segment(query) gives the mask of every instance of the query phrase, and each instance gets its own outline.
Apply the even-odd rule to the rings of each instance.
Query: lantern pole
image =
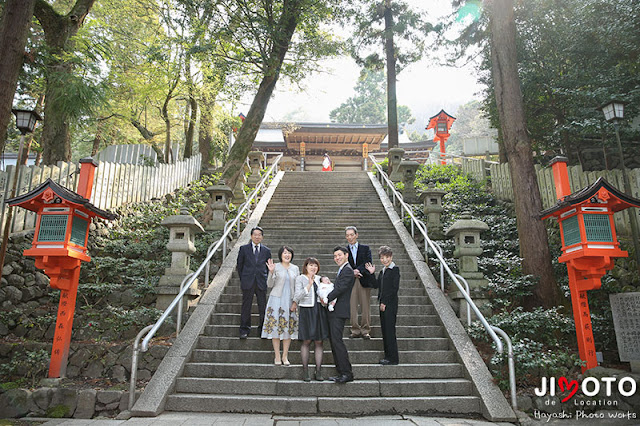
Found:
[[[636,268],[640,271],[640,240],[635,210],[633,207],[626,210],[630,224],[636,264]],[[616,119],[613,123],[620,157],[620,165],[623,175],[624,186],[625,191],[629,196],[633,196],[628,174],[624,161],[624,157],[619,132],[619,124]]]

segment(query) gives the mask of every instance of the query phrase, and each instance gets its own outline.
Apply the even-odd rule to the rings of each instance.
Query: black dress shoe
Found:
[[[339,383],[341,384],[353,381],[354,379],[353,375],[351,374],[344,374],[340,376],[335,380],[335,383]]]
[[[338,380],[341,376],[332,376],[328,378],[329,381],[333,381],[334,382]]]
[[[247,339],[248,335],[248,333],[241,333],[239,337],[241,339]]]
[[[398,362],[391,361],[386,359],[383,359],[379,361],[379,364],[384,365],[398,365]]]

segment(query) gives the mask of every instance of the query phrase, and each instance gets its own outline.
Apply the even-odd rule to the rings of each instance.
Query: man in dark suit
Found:
[[[267,281],[268,270],[267,267],[267,260],[271,259],[271,252],[269,248],[261,243],[263,238],[263,231],[261,227],[256,227],[251,230],[251,242],[240,247],[237,262],[237,270],[240,277],[242,296],[242,301],[240,331],[240,339],[246,339],[251,329],[251,310],[254,294],[256,295],[259,313],[259,317],[258,336],[260,336],[260,329],[264,321],[266,303]]]
[[[359,338],[370,339],[370,332],[371,326],[370,313],[371,281],[376,279],[365,269],[365,264],[373,262],[370,247],[358,242],[358,232],[356,226],[348,226],[345,230],[345,237],[348,243],[348,260],[354,271],[355,281],[350,302],[351,338]],[[361,319],[358,318],[358,309],[359,305],[361,309]]]
[[[343,247],[336,247],[334,250],[334,260],[339,267],[338,273],[334,282],[334,289],[322,302],[325,306],[327,302],[337,298],[333,311],[328,312],[329,331],[331,347],[335,364],[339,375],[329,379],[338,383],[352,382],[354,378],[346,347],[343,341],[343,334],[345,322],[350,317],[350,298],[355,278],[353,270],[349,264],[348,259],[348,250]]]

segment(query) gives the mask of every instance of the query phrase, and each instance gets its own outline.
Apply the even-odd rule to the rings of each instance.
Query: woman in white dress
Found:
[[[269,273],[267,280],[267,286],[272,289],[267,303],[261,337],[272,340],[275,355],[274,364],[279,365],[290,365],[288,355],[291,339],[297,339],[298,329],[298,320],[295,307],[292,303],[296,278],[299,274],[299,268],[292,263],[294,252],[290,247],[282,246],[278,253],[280,263],[275,264],[270,258],[267,262]],[[282,357],[280,353],[280,344],[282,340]]]

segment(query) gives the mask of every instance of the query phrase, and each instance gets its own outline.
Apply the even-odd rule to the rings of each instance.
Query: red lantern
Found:
[[[630,207],[640,207],[640,201],[619,191],[604,179],[600,178],[590,186],[571,194],[567,169],[567,157],[555,157],[551,164],[553,171],[558,203],[554,206],[541,212],[542,219],[553,217],[559,222],[563,253],[558,260],[567,264],[574,317],[580,356],[587,364],[582,368],[583,372],[597,366],[597,362],[589,309],[587,291],[601,288],[601,277],[614,266],[614,257],[627,257],[628,253],[620,249],[616,234],[613,214]]]
[[[431,117],[428,125],[425,130],[428,130],[434,128],[435,133],[434,142],[439,142],[440,146],[441,160],[442,158],[441,164],[445,164],[444,158],[445,152],[445,143],[450,136],[449,132],[453,123],[456,119],[455,117],[451,116],[442,109],[439,113],[432,117]]]
[[[22,207],[37,214],[36,230],[31,248],[24,251],[24,255],[35,258],[36,266],[44,271],[50,278],[50,286],[61,291],[53,346],[48,377],[64,377],[69,349],[81,263],[92,259],[86,254],[89,226],[92,218],[96,216],[110,220],[117,218],[115,214],[99,209],[89,202],[97,163],[92,158],[80,160],[81,166],[79,178],[78,193],[73,192],[48,179],[42,184],[30,192],[8,200],[9,205]]]

